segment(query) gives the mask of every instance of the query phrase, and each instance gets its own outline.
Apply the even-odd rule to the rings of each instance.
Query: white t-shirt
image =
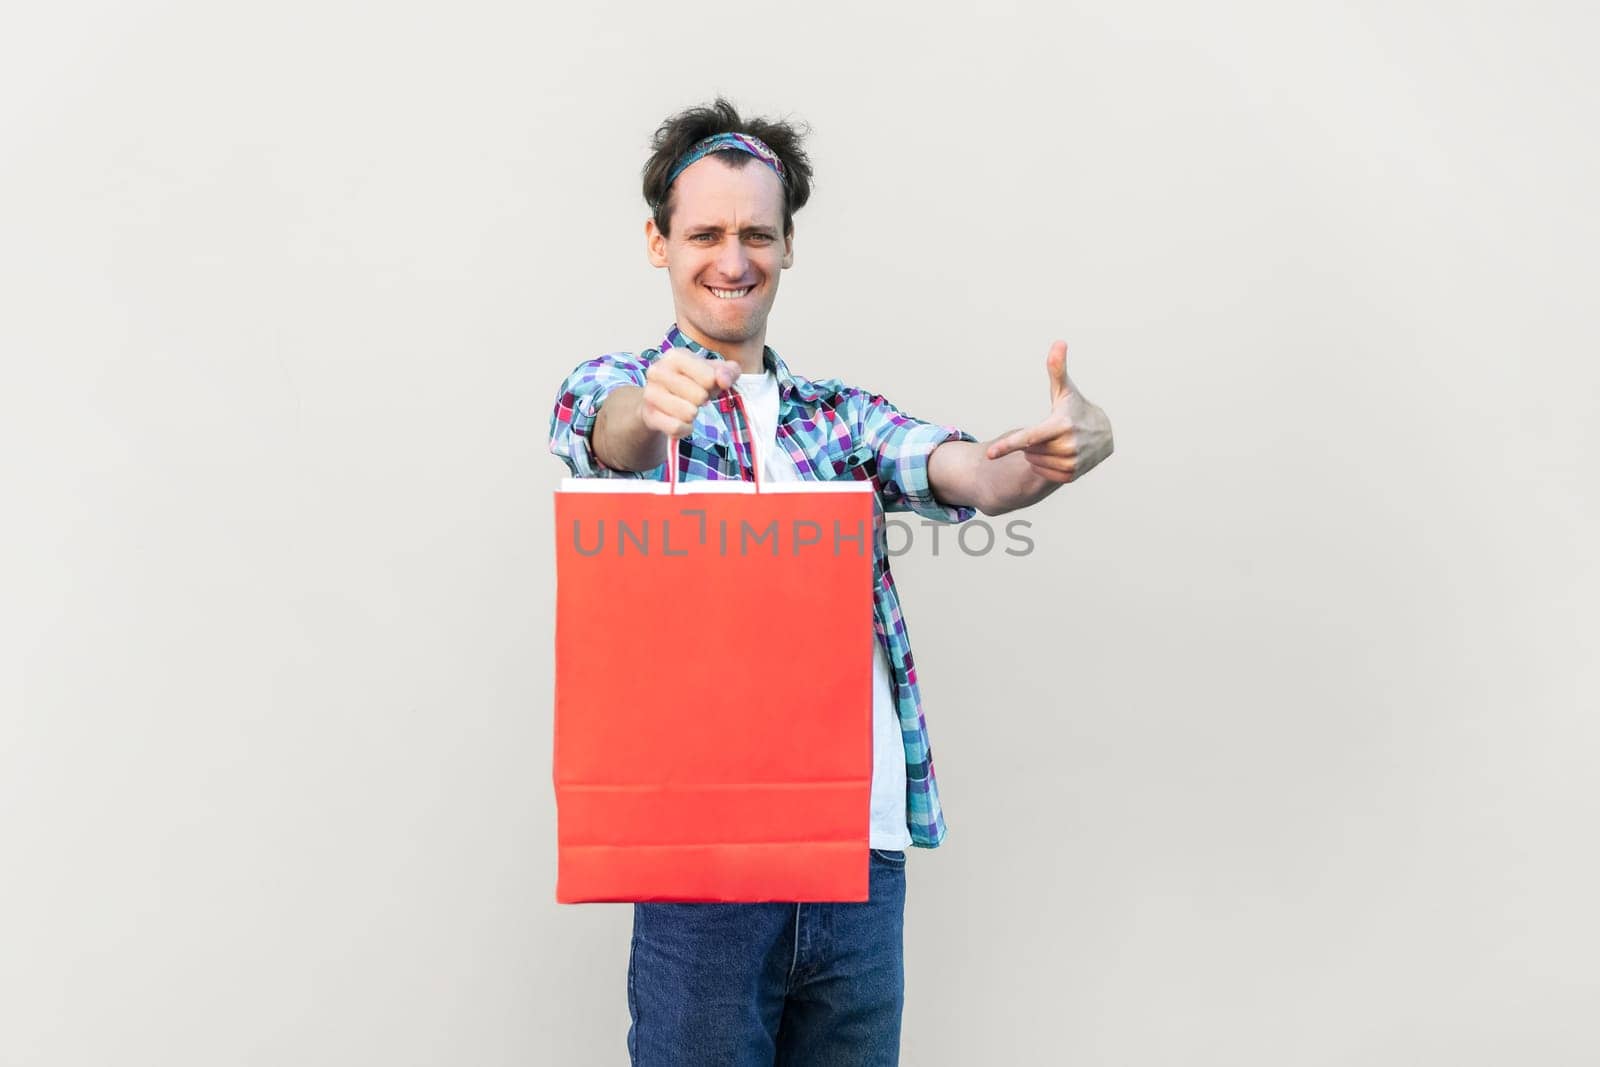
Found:
[[[905,755],[898,713],[893,696],[888,663],[881,644],[875,638],[872,675],[873,707],[873,761],[869,847],[897,851],[910,845],[911,837],[907,823]],[[750,421],[761,480],[776,482],[805,480],[791,458],[775,444],[780,392],[774,371],[759,375],[744,373],[734,383]]]

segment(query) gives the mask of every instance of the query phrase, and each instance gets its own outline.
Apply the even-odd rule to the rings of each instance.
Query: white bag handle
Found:
[[[670,494],[676,495],[678,483],[678,460],[681,443],[690,440],[687,436],[683,438],[668,438],[668,455],[666,463]],[[761,480],[759,468],[759,456],[752,441],[752,470],[755,492],[762,492]],[[749,421],[738,393],[730,390],[735,405],[739,410],[745,425],[749,427]]]

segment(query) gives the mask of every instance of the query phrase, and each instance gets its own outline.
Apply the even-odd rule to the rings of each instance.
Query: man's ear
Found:
[[[794,233],[792,228],[784,234],[784,251],[781,263],[781,269],[786,269],[792,266],[793,262],[793,241]]]
[[[662,234],[656,225],[655,221],[652,216],[646,220],[645,231],[647,242],[647,255],[651,264],[659,268],[666,267],[668,263],[666,253],[666,236]]]

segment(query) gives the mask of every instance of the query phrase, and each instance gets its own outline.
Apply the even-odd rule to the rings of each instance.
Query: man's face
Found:
[[[669,223],[671,237],[663,236],[651,219],[646,224],[649,258],[654,265],[668,269],[678,325],[702,344],[727,356],[736,345],[764,338],[766,321],[777,292],[780,271],[792,264],[792,235],[782,233],[783,190],[779,177],[767,166],[753,159],[737,170],[723,163],[715,152],[686,168],[673,183],[674,206]]]

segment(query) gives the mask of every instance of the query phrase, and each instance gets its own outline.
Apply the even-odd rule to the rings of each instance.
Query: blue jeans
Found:
[[[904,988],[903,954],[904,852],[872,850],[867,903],[636,904],[628,978],[630,1025],[626,1041],[634,1067],[862,1067],[897,1064]]]

